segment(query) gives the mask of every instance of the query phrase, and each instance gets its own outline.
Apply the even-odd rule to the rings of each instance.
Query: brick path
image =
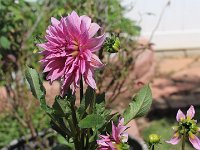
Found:
[[[153,80],[152,85],[152,89],[154,101],[153,100],[152,110],[159,109],[174,109],[183,107],[187,107],[192,104],[193,105],[200,105],[200,59],[197,57],[191,57],[189,58],[171,58],[165,59],[159,58],[155,61],[157,61],[156,71],[156,75]]]

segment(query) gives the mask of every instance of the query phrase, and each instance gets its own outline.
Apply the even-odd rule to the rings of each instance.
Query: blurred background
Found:
[[[175,124],[175,116],[178,109],[181,108],[185,110],[192,104],[197,110],[196,120],[199,120],[200,114],[198,107],[200,103],[200,62],[199,58],[200,54],[200,22],[198,18],[200,18],[199,8],[200,4],[199,0],[156,0],[152,1],[146,0],[52,0],[0,0],[0,118],[1,122],[0,127],[0,148],[11,146],[18,148],[23,145],[28,149],[49,149],[54,146],[55,142],[62,144],[67,144],[63,138],[50,130],[48,117],[41,110],[38,102],[32,97],[24,78],[24,70],[27,65],[36,68],[39,72],[43,72],[39,62],[41,56],[37,53],[41,50],[36,47],[36,43],[40,43],[44,42],[45,31],[49,24],[52,16],[59,19],[74,10],[80,15],[88,15],[103,28],[104,32],[113,33],[119,37],[121,42],[121,49],[119,53],[115,54],[109,54],[102,49],[98,54],[99,58],[107,65],[104,70],[98,72],[97,77],[98,89],[97,93],[102,93],[106,91],[107,107],[117,111],[122,112],[127,106],[133,95],[145,84],[150,82],[153,93],[153,102],[151,110],[147,116],[135,120],[130,123],[131,128],[128,130],[129,134],[140,141],[147,140],[148,134],[156,133],[162,136],[162,143],[170,138],[172,134],[171,126]],[[59,94],[60,86],[59,82],[54,82],[51,86],[45,79],[45,74],[43,74],[44,84],[47,91],[47,102],[52,105],[54,96]],[[159,148],[163,150],[176,150],[177,148],[167,144],[162,144]],[[192,149],[188,143],[187,150]],[[17,141],[21,138],[21,142]]]

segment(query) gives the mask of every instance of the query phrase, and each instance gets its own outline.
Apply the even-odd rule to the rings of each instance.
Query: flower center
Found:
[[[195,134],[196,134],[196,133],[198,129],[197,125],[196,124],[195,120],[191,120],[185,119],[181,121],[179,125],[179,132],[182,134],[186,132],[187,133],[191,132]]]
[[[73,42],[72,40],[73,46],[72,50],[73,48],[74,51],[70,54],[74,57],[76,57],[79,53],[79,49],[78,42],[74,40]]]
[[[74,51],[70,54],[74,57],[76,57],[78,55],[79,51]]]
[[[116,150],[121,150],[121,148],[120,144],[115,143],[117,142],[112,142],[113,145]]]

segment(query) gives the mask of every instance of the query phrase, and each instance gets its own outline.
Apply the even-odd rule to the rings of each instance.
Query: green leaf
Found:
[[[51,119],[50,123],[51,127],[65,138],[71,137],[71,135],[72,137],[71,132],[68,127],[66,123],[66,120],[62,118],[56,118],[58,117],[52,114],[51,116],[50,114]]]
[[[0,38],[0,45],[2,48],[9,49],[10,47],[10,42],[7,37],[3,36],[1,37]]]
[[[149,110],[151,106],[152,102],[152,95],[151,90],[149,86],[150,85],[145,85],[144,87],[140,89],[140,90],[133,99],[133,100],[129,105],[128,109],[125,110],[123,114],[125,122],[126,125],[129,121],[130,121],[135,118],[140,117],[146,114]]]
[[[53,150],[65,150],[69,149],[69,147],[65,145],[61,144],[60,145],[56,145],[56,146],[51,149]]]
[[[96,103],[98,103],[98,104],[102,102],[105,102],[105,92],[104,92],[100,94],[97,94],[96,97]]]
[[[46,104],[45,98],[46,92],[43,85],[39,75],[36,70],[29,67],[27,67],[25,71],[25,75],[28,82],[30,86],[32,94],[33,94],[33,96],[39,100],[40,100],[40,104],[42,109],[46,111],[46,112],[50,114],[52,113],[52,109]]]
[[[68,99],[64,99],[59,96],[56,96],[55,99],[55,101],[52,107],[53,107],[54,114],[60,117],[66,117],[66,115],[71,113],[69,101],[66,100]]]
[[[112,110],[110,109],[106,109],[105,106],[105,102],[101,102],[103,103],[98,103],[100,104],[96,103],[95,108],[95,114],[98,114],[105,118],[109,115],[110,115],[110,114]]]
[[[87,108],[94,98],[95,94],[95,92],[89,85],[85,93],[84,99],[85,105],[85,109],[87,109]]]
[[[91,128],[96,127],[94,128],[99,128],[100,125],[101,127],[102,123],[103,125],[105,121],[103,117],[99,115],[95,114],[92,114],[85,117],[85,118],[80,121],[78,125],[79,125],[80,128]]]
[[[46,92],[43,85],[39,75],[36,70],[29,67],[27,67],[27,69],[25,71],[25,75],[28,82],[30,86],[32,93],[34,96],[34,97],[38,99],[38,100],[45,99],[45,96]]]

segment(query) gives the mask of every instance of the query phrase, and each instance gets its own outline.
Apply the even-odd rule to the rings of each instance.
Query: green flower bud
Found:
[[[156,134],[150,134],[149,137],[149,144],[154,145],[155,144],[159,144],[161,139],[161,137]]]
[[[116,52],[118,52],[120,49],[120,41],[118,37],[115,39],[115,42],[112,47],[115,51]]]
[[[119,38],[113,35],[111,37],[106,39],[104,46],[105,49],[110,53],[117,53],[120,49],[120,42]]]

